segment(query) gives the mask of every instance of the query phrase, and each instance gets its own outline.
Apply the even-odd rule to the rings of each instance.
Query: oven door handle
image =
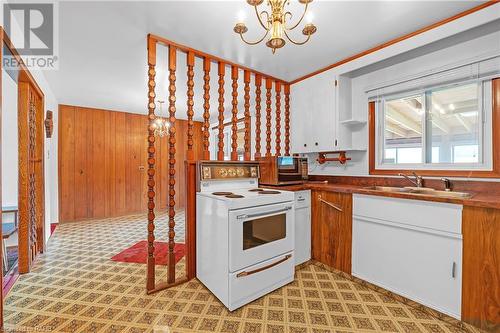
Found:
[[[292,257],[292,256],[290,253],[283,258],[275,262],[263,267],[253,270],[249,271],[245,271],[241,272],[236,275],[237,278],[248,276],[262,271],[266,270],[282,263],[286,261]]]
[[[292,208],[291,206],[287,206],[287,207],[277,210],[261,213],[249,214],[245,214],[239,215],[235,218],[240,219],[244,219],[258,217],[263,217],[274,214],[291,210]]]

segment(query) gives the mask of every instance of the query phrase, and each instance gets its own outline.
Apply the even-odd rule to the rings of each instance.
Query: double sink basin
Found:
[[[464,192],[448,191],[436,190],[431,188],[419,187],[400,187],[378,186],[371,186],[364,189],[384,192],[401,193],[405,193],[417,195],[422,195],[438,197],[449,198],[468,198],[473,197],[471,193]]]

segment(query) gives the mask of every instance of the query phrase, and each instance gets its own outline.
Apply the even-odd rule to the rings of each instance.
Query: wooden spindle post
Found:
[[[209,134],[210,118],[210,72],[211,62],[209,58],[205,56],[204,61],[204,87],[203,85],[204,91],[204,103],[203,108],[204,106],[203,120],[204,118],[203,127],[203,159],[208,160],[210,159],[209,142],[210,132]]]
[[[194,104],[193,95],[194,97],[194,89],[193,91],[194,83],[194,70],[193,70],[195,59],[194,52],[190,51],[187,54],[187,150],[186,159],[189,161],[194,160],[193,141],[193,136],[194,132],[193,130],[194,124],[193,120],[194,112],[193,108]]]
[[[218,113],[218,146],[217,159],[220,161],[224,160],[224,86],[225,64],[222,62],[218,62],[218,69],[219,81],[218,79],[219,87],[218,91],[219,95],[218,102],[219,102]]]
[[[155,195],[154,188],[155,184],[154,180],[155,170],[155,140],[154,129],[152,125],[155,118],[155,87],[156,85],[155,81],[156,51],[156,43],[157,42],[148,37],[148,118],[149,122],[148,127],[148,201],[148,228],[147,226],[148,235],[147,239],[148,243],[147,272],[147,278],[146,287],[148,291],[154,290],[155,286],[155,268],[154,245],[155,236],[154,231],[155,227],[154,222],[155,216],[154,212],[155,204],[154,199]]]
[[[262,77],[260,74],[256,74],[255,78],[256,94],[256,107],[255,105],[256,110],[255,117],[256,117],[255,122],[256,131],[255,132],[255,153],[254,158],[257,159],[261,157],[261,91]]]
[[[244,72],[244,122],[245,126],[244,139],[244,160],[247,161],[251,160],[250,145],[250,93],[250,71],[246,70]]]
[[[175,104],[176,98],[175,94],[176,90],[175,82],[176,80],[176,48],[173,46],[169,46],[169,121],[170,125],[169,130],[169,217],[168,248],[168,272],[167,283],[175,283],[175,255],[174,251],[175,243],[175,185],[175,164],[176,142],[176,130],[175,126],[176,116],[175,118],[176,108]]]
[[[277,81],[275,82],[276,102],[276,132],[275,130],[276,138],[276,149],[275,147],[276,156],[281,156],[281,109],[280,111],[281,105],[281,82]]]
[[[285,156],[290,156],[290,85],[285,83],[284,87],[285,103],[284,109],[285,107]]]
[[[238,82],[237,84],[238,77],[238,67],[232,65],[231,69],[232,89],[232,107],[231,130],[231,161],[238,161],[237,144],[237,134],[238,126],[237,128],[238,118],[237,116],[238,112]]]
[[[266,78],[266,157],[271,155],[271,119],[272,105],[271,96],[272,84],[273,82],[271,78]]]

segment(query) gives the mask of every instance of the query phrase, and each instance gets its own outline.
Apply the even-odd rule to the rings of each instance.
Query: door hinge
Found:
[[[338,86],[338,82],[339,81],[335,80],[335,86]]]

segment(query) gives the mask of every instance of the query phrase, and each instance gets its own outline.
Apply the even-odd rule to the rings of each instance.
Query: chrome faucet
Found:
[[[398,175],[405,178],[406,179],[418,188],[423,187],[423,180],[422,176],[417,175],[414,171],[413,173],[414,178],[415,176],[415,180],[413,180],[407,175],[400,173]]]

